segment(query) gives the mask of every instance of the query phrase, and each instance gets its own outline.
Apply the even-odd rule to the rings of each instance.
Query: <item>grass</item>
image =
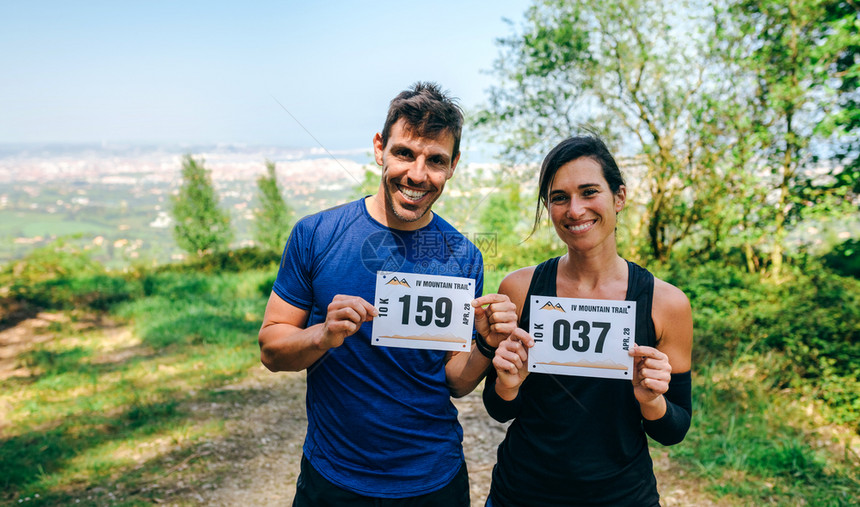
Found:
[[[168,273],[153,276],[150,296],[130,301],[113,308],[113,318],[129,323],[130,329],[121,326],[104,328],[82,325],[80,313],[68,312],[72,317],[42,329],[52,337],[18,357],[20,365],[32,371],[31,376],[6,378],[0,397],[0,407],[7,407],[0,425],[0,504],[26,498],[46,504],[64,503],[73,498],[80,499],[82,489],[134,489],[166,472],[172,464],[190,455],[199,443],[219,436],[218,424],[200,424],[188,406],[224,397],[216,388],[241,378],[259,364],[256,336],[266,299],[259,286],[272,278],[271,270],[215,275]],[[132,503],[151,503],[152,498],[140,493]],[[102,503],[111,497],[98,494],[93,503]]]
[[[145,505],[162,500],[158,485],[190,464],[201,470],[221,470],[206,445],[225,436],[223,420],[203,416],[193,407],[244,402],[242,394],[218,388],[239,381],[259,366],[256,338],[275,268],[223,270],[227,257],[191,267],[116,275],[109,285],[90,272],[51,286],[49,290],[32,285],[35,294],[54,292],[57,287],[68,287],[84,305],[102,301],[79,297],[109,286],[117,296],[88,310],[65,309],[37,332],[30,348],[17,356],[18,363],[29,375],[4,379],[0,391],[0,505],[35,504]],[[697,364],[694,369],[694,423],[684,443],[663,449],[687,480],[697,480],[705,492],[732,505],[851,505],[860,489],[857,434],[848,427],[834,424],[828,407],[798,388],[787,388],[772,381],[791,365],[789,353],[774,351],[765,354],[749,351]],[[494,291],[502,274],[487,273],[485,293]],[[234,261],[257,266],[259,259],[249,256]],[[82,269],[70,262],[72,273]],[[169,501],[185,501],[174,496]]]
[[[826,407],[785,390],[777,391],[766,387],[768,377],[774,368],[782,367],[785,359],[775,356],[751,356],[732,364],[713,364],[696,368],[694,379],[694,423],[683,444],[668,449],[670,458],[706,483],[706,489],[717,497],[731,498],[733,504],[816,505],[855,505],[860,483],[857,435],[847,428],[826,424],[821,416]]]
[[[81,233],[103,234],[111,233],[114,229],[100,223],[81,221],[70,223],[67,217],[44,213],[23,213],[15,216],[16,220],[9,220],[0,230],[0,234],[27,238],[39,236],[58,235],[65,235]]]

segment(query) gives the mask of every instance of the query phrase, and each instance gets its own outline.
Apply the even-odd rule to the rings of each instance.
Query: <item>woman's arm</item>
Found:
[[[655,279],[652,315],[657,335],[657,348],[636,345],[631,353],[635,356],[634,393],[640,405],[644,428],[647,434],[664,445],[670,445],[682,441],[689,427],[692,413],[690,372],[693,326],[691,307],[687,298],[679,289],[659,279]]]

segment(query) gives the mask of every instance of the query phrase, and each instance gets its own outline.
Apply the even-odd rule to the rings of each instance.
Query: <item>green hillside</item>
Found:
[[[218,422],[200,420],[194,405],[243,402],[240,395],[222,387],[240,382],[259,366],[256,335],[276,270],[277,253],[246,249],[187,263],[112,273],[82,251],[57,243],[5,268],[1,277],[4,333],[40,320],[48,324],[29,328],[13,359],[2,368],[0,439],[0,504],[16,504],[26,498],[46,504],[89,503],[150,504],[164,494],[145,487],[187,459],[214,466],[215,457],[201,455],[201,448],[224,431]],[[800,497],[811,505],[849,505],[857,498],[860,415],[856,370],[860,339],[860,282],[809,264],[778,284],[713,261],[693,268],[668,263],[657,270],[660,276],[685,289],[692,300],[695,321],[693,426],[684,443],[664,449],[655,443],[653,453],[666,451],[674,469],[684,470],[687,480],[701,481],[708,496],[723,502],[795,504]],[[183,503],[181,494],[170,501]]]

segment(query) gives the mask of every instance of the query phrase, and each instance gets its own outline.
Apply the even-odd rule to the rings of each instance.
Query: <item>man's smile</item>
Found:
[[[407,198],[412,201],[418,201],[420,200],[429,193],[429,190],[417,190],[408,188],[400,185],[396,185],[401,194],[402,194]]]

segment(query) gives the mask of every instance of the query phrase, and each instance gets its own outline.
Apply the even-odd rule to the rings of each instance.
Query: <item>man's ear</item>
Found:
[[[373,138],[374,155],[376,162],[379,166],[383,166],[383,158],[384,148],[381,135],[380,133],[376,133]]]
[[[454,158],[451,164],[451,168],[449,174],[447,178],[450,179],[453,175],[460,158],[461,153],[458,153]]]

